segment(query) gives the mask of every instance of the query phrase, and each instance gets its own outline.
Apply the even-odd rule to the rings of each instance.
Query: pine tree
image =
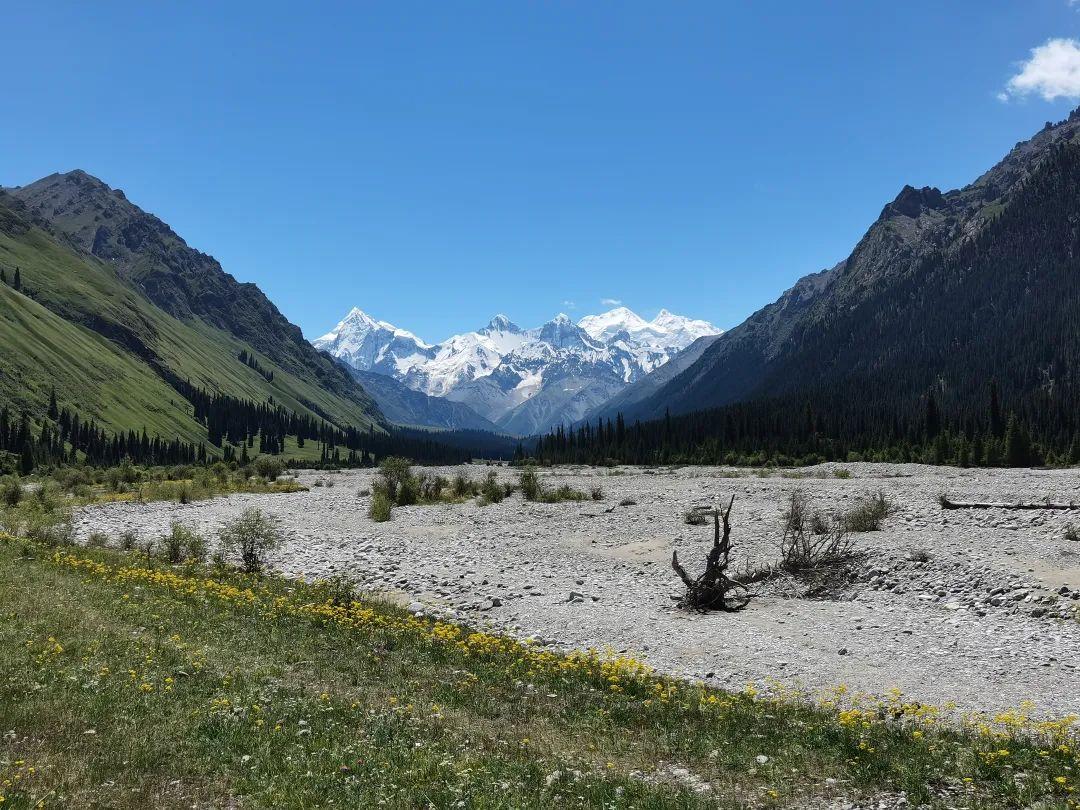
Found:
[[[17,266],[14,273],[13,284],[12,283],[13,288],[17,291],[21,291],[22,287],[21,275],[20,268]]]
[[[1031,462],[1031,448],[1030,439],[1025,428],[1013,413],[1009,418],[1005,434],[1005,462],[1008,467],[1022,467],[1029,466]]]
[[[926,437],[929,442],[937,438],[941,430],[941,421],[935,398],[931,391],[927,396],[926,413]]]
[[[996,438],[1000,439],[1003,437],[1005,428],[1001,409],[996,381],[990,382],[990,432]]]

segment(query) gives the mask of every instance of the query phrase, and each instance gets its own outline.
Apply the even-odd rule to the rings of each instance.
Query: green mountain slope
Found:
[[[0,350],[0,402],[41,415],[54,384],[60,402],[113,430],[132,429],[203,441],[207,433],[191,418],[192,406],[169,384],[184,380],[208,391],[262,403],[271,401],[299,414],[324,418],[340,426],[384,430],[382,414],[364,389],[333,363],[319,356],[254,285],[239,284],[211,259],[190,249],[166,227],[87,174],[75,173],[48,178],[53,193],[71,192],[67,205],[49,206],[25,189],[0,191],[0,265],[11,280],[15,266],[20,270],[24,295],[5,286],[0,302],[0,327],[5,334]],[[153,222],[157,238],[125,239],[125,257],[101,257],[85,246],[62,211],[77,211],[80,218],[127,224],[120,231],[133,233]],[[150,293],[171,287],[194,305],[158,306]],[[237,359],[243,350],[256,360],[258,370]]]

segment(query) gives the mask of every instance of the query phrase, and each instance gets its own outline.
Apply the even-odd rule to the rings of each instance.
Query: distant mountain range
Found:
[[[385,413],[401,412],[401,391],[371,384],[371,373],[391,378],[413,392],[465,406],[479,418],[466,425],[467,412],[451,415],[433,401],[426,410],[415,396],[408,410],[419,424],[478,428],[486,424],[511,434],[528,435],[577,421],[626,388],[672,360],[695,341],[722,332],[710,323],[662,311],[648,322],[623,306],[601,314],[583,317],[576,323],[563,313],[539,327],[523,330],[504,315],[497,315],[482,329],[453,336],[438,344],[429,344],[412,333],[353,308],[329,333],[313,341],[313,346],[339,359],[364,379]]]

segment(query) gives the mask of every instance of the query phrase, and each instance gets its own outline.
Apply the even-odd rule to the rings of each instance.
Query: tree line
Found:
[[[627,425],[622,414],[572,429],[560,427],[516,450],[515,461],[533,459],[543,463],[614,464],[802,465],[833,461],[917,462],[942,465],[1018,467],[1080,463],[1080,433],[1063,443],[1054,429],[1031,430],[1033,424],[1042,428],[1037,411],[1005,412],[996,383],[989,384],[982,409],[944,413],[933,391],[926,394],[917,413],[909,409],[860,413],[858,405],[821,408],[811,399],[794,396],[749,402]]]

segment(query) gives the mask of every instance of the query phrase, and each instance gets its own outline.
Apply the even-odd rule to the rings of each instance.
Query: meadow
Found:
[[[1033,720],[1022,711],[989,716],[907,702],[899,695],[871,699],[840,686],[828,694],[811,696],[778,689],[722,691],[657,675],[635,659],[600,650],[567,654],[422,616],[356,593],[346,580],[315,582],[244,574],[223,565],[179,564],[107,548],[51,547],[7,534],[0,539],[0,807],[100,806],[412,806],[776,807],[904,795],[912,802],[944,807],[1075,807],[1080,751],[1074,719]]]

